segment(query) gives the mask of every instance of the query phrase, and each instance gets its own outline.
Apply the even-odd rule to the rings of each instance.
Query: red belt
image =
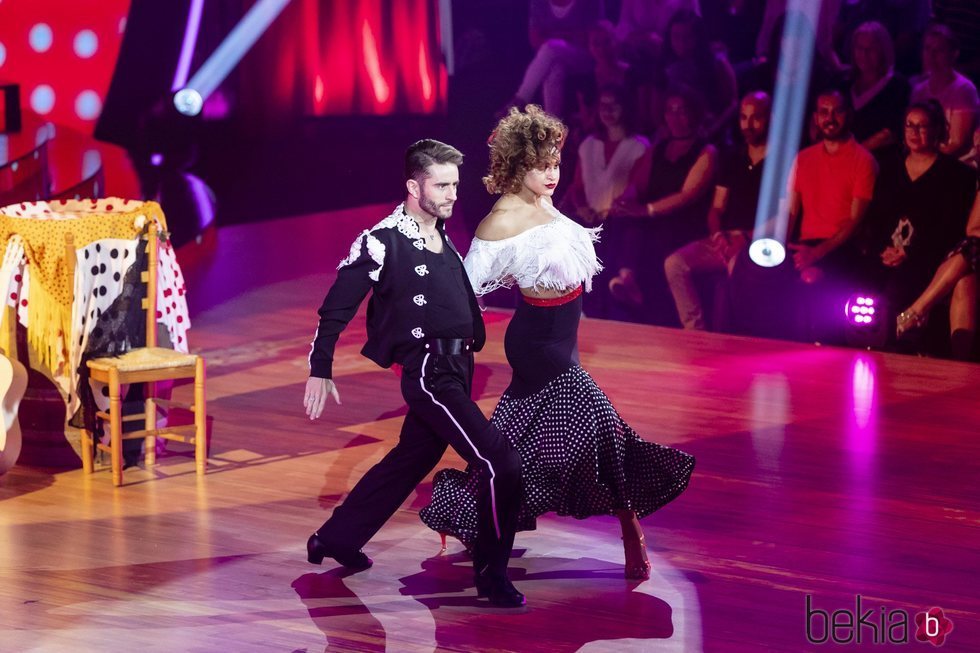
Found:
[[[551,298],[542,298],[530,297],[526,295],[522,295],[525,302],[533,306],[540,307],[553,307],[566,304],[578,298],[583,293],[583,287],[580,285],[572,291],[562,296]]]

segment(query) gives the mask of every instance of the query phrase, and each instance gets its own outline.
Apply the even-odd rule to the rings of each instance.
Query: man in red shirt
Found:
[[[814,283],[830,272],[845,272],[857,265],[847,246],[866,212],[871,199],[877,174],[877,165],[871,153],[855,141],[849,129],[851,110],[846,98],[840,91],[832,90],[820,94],[817,99],[814,118],[821,141],[799,152],[791,175],[789,201],[789,233],[793,233],[799,221],[799,242],[788,245],[793,254],[793,264],[804,283]]]
[[[846,297],[859,289],[847,280],[857,278],[862,271],[860,260],[852,241],[871,200],[878,168],[872,155],[855,141],[849,130],[851,110],[846,97],[835,89],[819,94],[813,117],[821,141],[798,152],[790,177],[788,234],[797,236],[787,245],[793,256],[774,269],[755,266],[744,252],[734,267],[731,280],[732,330],[749,335],[807,340],[840,340],[843,335],[841,318]]]

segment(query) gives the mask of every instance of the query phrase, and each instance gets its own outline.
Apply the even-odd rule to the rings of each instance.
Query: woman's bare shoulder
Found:
[[[536,220],[536,214],[541,211],[534,206],[524,205],[501,198],[478,226],[475,234],[477,238],[487,241],[498,241],[514,237],[533,226]]]

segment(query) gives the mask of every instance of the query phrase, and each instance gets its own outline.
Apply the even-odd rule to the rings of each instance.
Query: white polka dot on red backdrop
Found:
[[[96,2],[79,2],[75,0],[46,0],[39,2],[19,1],[0,2],[0,79],[21,84],[22,102],[33,111],[56,123],[90,133],[101,110],[115,66],[130,0],[100,0]]]

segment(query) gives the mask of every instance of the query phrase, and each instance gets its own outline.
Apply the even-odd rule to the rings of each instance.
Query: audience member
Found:
[[[623,86],[610,85],[602,88],[598,100],[599,127],[596,131],[585,138],[578,148],[578,161],[573,181],[563,201],[565,213],[590,226],[605,221],[614,200],[625,192],[630,181],[637,178],[639,165],[649,153],[650,143],[646,138],[635,133],[630,114],[630,104]]]
[[[934,19],[938,22],[949,27],[961,45],[959,64],[961,71],[976,82],[980,77],[980,13],[980,6],[976,0],[931,0]]]
[[[822,141],[799,152],[791,172],[788,205],[789,257],[780,265],[770,268],[757,267],[744,252],[737,259],[732,274],[731,287],[734,331],[748,334],[803,339],[837,339],[843,333],[832,318],[840,313],[851,282],[860,272],[860,257],[853,238],[872,199],[877,169],[874,157],[856,141],[850,131],[851,110],[846,97],[838,89],[819,93],[813,117]],[[772,225],[768,222],[755,237],[772,234]]]
[[[936,23],[927,29],[923,39],[922,57],[924,76],[913,88],[911,100],[916,103],[933,97],[943,106],[949,125],[949,138],[941,147],[943,152],[958,157],[967,155],[972,145],[972,136],[979,106],[977,90],[974,84],[954,68],[960,49],[959,40],[947,26]]]
[[[624,85],[626,80],[627,63],[618,56],[614,28],[612,23],[607,20],[601,20],[590,28],[588,38],[589,51],[595,63],[594,68],[594,81],[596,88],[600,88],[611,85]]]
[[[816,22],[812,29],[815,36],[815,56],[832,72],[840,72],[845,69],[833,47],[834,26],[844,0],[822,0]],[[765,57],[770,54],[770,47],[783,22],[782,18],[787,14],[787,0],[767,0],[761,28],[758,33],[756,41],[756,57]]]
[[[887,300],[887,306],[895,312],[908,306],[927,286],[934,272],[963,235],[976,188],[976,170],[950,156],[939,152],[940,144],[945,140],[947,125],[942,107],[934,99],[911,105],[904,116],[905,156],[887,160],[882,166],[868,218],[872,234],[871,247],[868,253],[872,260],[871,271],[875,282]]]
[[[613,205],[606,228],[613,235],[604,251],[609,269],[616,276],[608,282],[610,291],[616,299],[639,310],[640,319],[664,323],[666,311],[673,312],[663,273],[663,259],[680,245],[700,237],[704,232],[704,217],[711,199],[710,192],[713,187],[717,156],[716,149],[705,140],[702,129],[704,114],[701,97],[689,87],[678,87],[667,92],[664,120],[668,136],[656,143],[647,160],[638,169],[639,177]]]
[[[707,325],[695,278],[703,275],[730,272],[737,256],[751,239],[756,213],[766,154],[771,101],[766,93],[758,91],[747,95],[740,102],[739,125],[743,140],[742,145],[728,153],[721,163],[712,205],[707,218],[709,236],[689,243],[671,254],[665,261],[665,273],[682,326],[687,329],[705,329]]]
[[[728,61],[737,68],[739,64],[750,61],[754,56],[757,35],[760,29],[765,8],[765,0],[701,0],[702,13],[705,23],[707,35],[713,47],[722,47]]]
[[[835,27],[835,33],[838,51],[842,53],[852,53],[853,32],[861,25],[868,22],[877,22],[884,26],[893,39],[895,68],[907,75],[918,71],[921,36],[931,20],[931,0],[847,0],[842,3]]]
[[[662,41],[666,35],[668,22],[678,11],[685,10],[700,14],[699,0],[623,0],[621,6],[616,32],[620,41],[645,40],[651,37]]]
[[[854,111],[852,130],[856,139],[867,149],[878,156],[900,142],[903,112],[909,101],[910,87],[906,79],[894,70],[894,54],[892,38],[880,22],[865,22],[856,29],[851,40],[852,61],[853,65],[849,92]]]
[[[560,116],[565,115],[565,102],[569,78],[592,71],[593,63],[587,47],[589,29],[602,18],[602,3],[598,0],[531,0],[529,11],[529,40],[536,53],[526,69],[521,83],[514,96],[505,107],[522,106],[534,100],[541,94],[545,111]]]
[[[737,86],[734,71],[722,52],[713,52],[705,32],[703,20],[693,12],[681,9],[669,21],[666,34],[667,39],[665,77],[669,86],[690,86],[698,90],[706,101],[707,119],[704,132],[709,140],[715,140],[733,117],[737,109]]]
[[[821,141],[798,153],[791,179],[789,206],[790,225],[799,222],[799,241],[790,245],[794,266],[805,283],[814,283],[830,270],[841,271],[854,267],[855,261],[850,241],[866,212],[872,198],[877,172],[877,164],[866,148],[856,142],[850,130],[852,111],[845,95],[835,90],[818,95],[814,117]]]

